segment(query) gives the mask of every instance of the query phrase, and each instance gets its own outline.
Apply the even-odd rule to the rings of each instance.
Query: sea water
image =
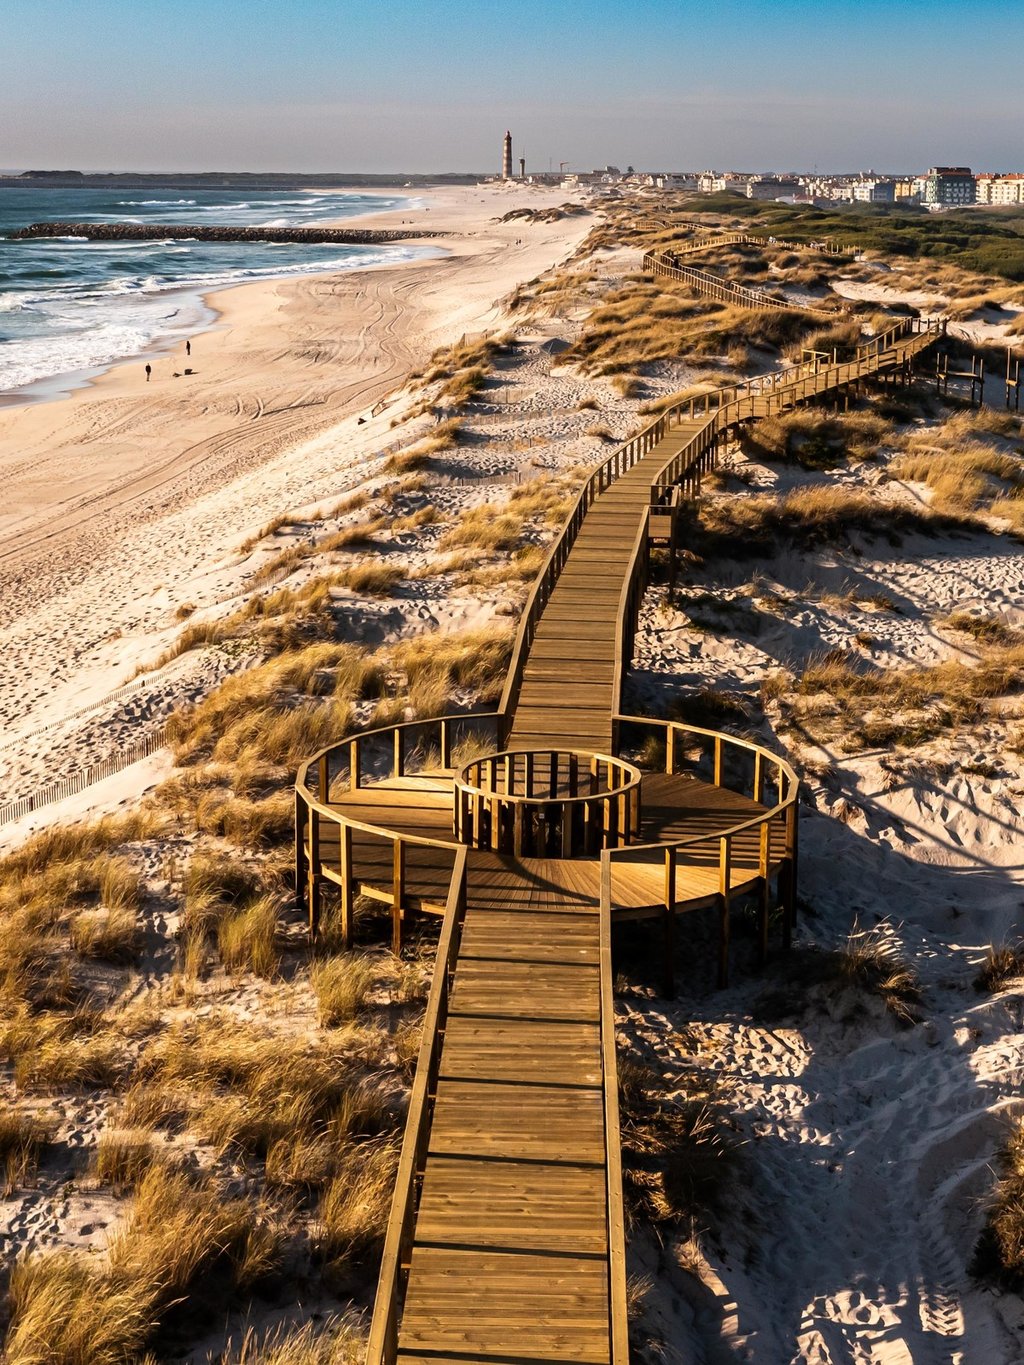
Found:
[[[337,221],[363,214],[414,207],[405,197],[334,192],[206,190],[182,191],[68,188],[21,186],[0,188],[0,401],[46,397],[71,389],[114,362],[194,334],[215,319],[201,298],[204,292],[250,281],[303,273],[336,271],[413,258],[425,251],[399,245],[360,246],[213,242],[168,238],[154,241],[96,242],[70,238],[10,240],[2,235],[37,221],[161,223],[180,226],[305,226]]]

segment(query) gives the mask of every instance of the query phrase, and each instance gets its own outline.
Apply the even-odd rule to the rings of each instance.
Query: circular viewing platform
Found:
[[[607,897],[612,921],[678,913],[728,903],[740,894],[777,895],[787,908],[787,924],[795,901],[797,778],[786,760],[753,741],[684,724],[641,717],[617,716],[614,756],[561,750],[507,751],[503,746],[505,719],[498,713],[475,713],[408,722],[346,736],[303,764],[296,783],[296,888],[316,931],[326,888],[338,890],[344,937],[350,938],[354,898],[365,896],[391,907],[396,944],[409,913],[444,914],[459,847],[491,869],[498,885],[503,877],[533,878],[537,885],[567,882],[578,888],[581,906],[595,908]]]
[[[500,752],[472,759],[454,777],[454,834],[462,842],[476,848],[519,857],[559,858],[598,857],[602,850],[623,847],[640,833],[641,770],[629,762],[606,755],[550,749]]]

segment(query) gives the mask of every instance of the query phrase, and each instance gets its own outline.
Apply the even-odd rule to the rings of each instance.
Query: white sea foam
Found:
[[[423,251],[389,245],[378,250],[279,243],[210,243],[164,236],[153,240],[114,242],[67,236],[0,243],[3,284],[0,290],[0,393],[7,393],[59,375],[96,370],[209,325],[214,316],[201,300],[204,293],[254,281],[319,272],[335,272],[423,255]],[[188,220],[201,214],[232,224],[254,224],[261,216],[268,227],[284,227],[310,221],[314,215],[337,218],[385,205],[380,196],[324,192],[215,203],[172,197],[118,201],[118,207],[140,210],[122,221],[144,223],[174,222],[179,209],[189,208]],[[77,200],[72,207],[55,209],[51,216],[93,221],[109,219],[110,212],[85,211]]]
[[[409,260],[424,253],[421,249],[388,247],[377,251],[346,252],[317,260],[201,272],[185,272],[172,278],[159,274],[118,277],[92,289],[64,286],[0,295],[0,309],[41,315],[47,334],[0,342],[0,393],[15,391],[56,375],[97,370],[208,326],[212,316],[201,300],[204,293],[249,282],[316,272],[335,272],[393,261]]]

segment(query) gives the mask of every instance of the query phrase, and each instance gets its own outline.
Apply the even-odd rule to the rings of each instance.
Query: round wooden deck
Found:
[[[619,854],[612,871],[612,920],[663,914],[665,899],[665,867],[662,853],[645,845],[697,838],[707,840],[678,858],[675,873],[677,914],[713,903],[721,893],[719,835],[729,828],[765,813],[768,808],[737,792],[681,774],[644,774],[642,778],[640,849]],[[431,774],[391,779],[333,796],[329,807],[365,828],[354,828],[352,839],[352,874],[360,893],[392,905],[395,897],[393,842],[364,827],[375,826],[407,837],[401,913],[411,909],[434,914],[444,913],[458,841],[453,830],[453,774]],[[761,876],[759,832],[755,828],[736,836],[729,872],[729,892],[737,895],[756,886]],[[319,816],[319,850],[326,878],[340,883],[339,823]],[[570,871],[558,869],[561,859],[508,859],[509,866],[547,870],[560,882]],[[773,825],[769,872],[776,872],[785,855],[783,826]],[[600,859],[567,860],[587,866],[576,873],[587,881],[597,876]],[[308,857],[312,835],[312,820],[306,832]],[[435,842],[416,845],[416,838]]]

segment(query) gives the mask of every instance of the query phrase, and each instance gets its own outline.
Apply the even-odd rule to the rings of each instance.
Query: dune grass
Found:
[[[368,561],[353,566],[332,575],[332,583],[358,593],[374,596],[386,597],[391,595],[395,587],[407,577],[407,571],[403,566],[383,563],[379,561]],[[424,524],[420,521],[413,524]]]
[[[904,957],[890,925],[885,921],[868,930],[854,927],[838,954],[839,980],[880,996],[888,1011],[900,1022],[906,1024],[917,1022],[921,991],[916,974]]]
[[[661,1077],[643,1062],[627,1055],[619,1064],[620,1115],[624,1169],[624,1191],[631,1223],[645,1222],[682,1228],[695,1221],[703,1223],[726,1205],[730,1186],[737,1174],[737,1151],[727,1099],[718,1082],[695,1067],[687,1072],[679,1093],[667,1098]]]
[[[375,1145],[363,1144],[340,1169],[324,1190],[318,1207],[316,1243],[318,1253],[334,1271],[340,1271],[366,1258],[382,1245],[387,1222],[398,1157],[398,1147],[394,1141],[383,1141]]]
[[[774,350],[793,344],[820,328],[820,322],[791,309],[750,309],[694,297],[687,285],[665,278],[629,277],[620,289],[606,295],[589,317],[580,338],[558,358],[561,364],[576,362],[584,374],[607,375],[646,373],[647,368],[660,362],[721,356],[739,344]]]
[[[118,964],[130,962],[137,958],[141,947],[140,929],[136,913],[128,907],[117,907],[108,909],[82,911],[71,920],[69,935],[71,945],[80,956]]]
[[[880,446],[895,441],[895,430],[892,424],[873,412],[857,412],[827,417],[810,409],[796,409],[778,416],[765,418],[753,425],[743,436],[744,445],[752,458],[770,461],[777,460],[796,463],[806,469],[818,470],[835,468],[847,460],[858,463],[875,457]]]
[[[988,1199],[985,1226],[975,1249],[970,1271],[978,1277],[993,1281],[1011,1292],[1019,1293],[1024,1283],[1024,1121],[1015,1117],[997,1157],[997,1179]]]
[[[450,418],[436,424],[430,434],[422,438],[406,449],[389,455],[381,469],[384,473],[404,474],[429,467],[432,457],[457,446],[463,425],[461,418]]]
[[[15,1083],[25,1092],[54,1092],[60,1090],[114,1089],[130,1072],[131,1062],[129,1050],[118,1032],[104,1024],[95,1014],[84,1011],[66,1013],[20,1013],[0,1026],[0,1052],[12,1063]]]
[[[1004,943],[990,946],[975,978],[974,985],[979,992],[996,993],[1024,978],[1024,943]]]
[[[109,1128],[101,1134],[96,1146],[90,1168],[90,1175],[99,1185],[110,1186],[116,1193],[121,1194],[137,1185],[158,1158],[151,1128]]]
[[[972,666],[955,659],[924,667],[869,670],[842,656],[828,656],[806,668],[797,681],[797,693],[809,703],[795,707],[803,727],[820,738],[841,738],[842,747],[849,751],[865,747],[910,746],[982,717],[988,704],[1001,697],[1019,693],[1024,687],[1024,645],[985,648]]]
[[[7,1194],[32,1182],[41,1157],[53,1138],[54,1124],[37,1114],[7,1106],[0,1114],[0,1167],[3,1173],[3,1190]]]
[[[936,620],[935,624],[970,636],[983,646],[994,646],[1011,647],[1024,644],[1024,631],[1010,626],[1004,621],[996,617],[960,611]]]
[[[329,1027],[353,1021],[365,1006],[368,998],[378,982],[380,974],[380,963],[362,954],[349,953],[331,957],[314,964],[311,971],[311,983],[317,1000],[319,1019],[322,1026]]]
[[[759,557],[769,553],[779,541],[805,548],[848,541],[853,534],[884,538],[895,545],[905,533],[935,534],[963,532],[976,529],[977,523],[971,515],[957,512],[941,513],[895,500],[866,490],[823,485],[797,489],[781,497],[762,494],[704,502],[700,515],[703,534],[699,543],[703,554],[727,553],[735,557]]]
[[[230,973],[249,972],[270,979],[276,975],[280,961],[277,939],[280,902],[278,896],[264,895],[247,901],[223,914],[217,923],[217,942],[221,960]]]
[[[224,1355],[221,1365],[362,1365],[367,1343],[355,1315],[333,1314],[322,1320],[310,1321],[293,1330],[283,1326],[262,1334],[250,1327],[239,1346]]]

